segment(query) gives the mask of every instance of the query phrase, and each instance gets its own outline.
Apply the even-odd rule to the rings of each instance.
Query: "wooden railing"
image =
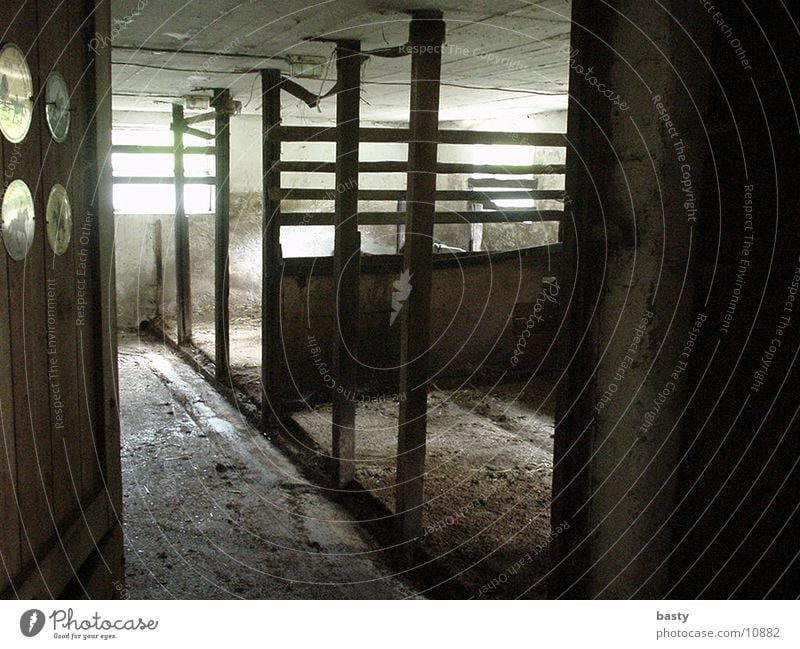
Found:
[[[434,217],[437,224],[515,223],[533,221],[562,221],[564,210],[501,209],[494,202],[500,200],[564,201],[563,190],[537,189],[536,176],[564,176],[565,164],[539,164],[523,165],[477,164],[458,162],[438,162],[436,172],[440,175],[475,175],[520,176],[512,179],[470,178],[470,189],[436,191],[435,200],[482,205],[486,209],[476,210],[438,211]],[[565,148],[565,135],[558,133],[504,132],[451,130],[439,129],[437,143],[452,145],[491,145]],[[273,143],[335,142],[336,127],[280,126],[270,130],[265,137]],[[334,201],[336,189],[291,188],[282,186],[270,190],[270,199],[276,201]],[[280,173],[334,174],[337,168],[334,161],[281,160],[275,163],[273,170]],[[360,143],[408,144],[410,136],[408,129],[384,128],[359,128]],[[280,226],[334,225],[334,213],[301,211],[282,212],[280,216]],[[399,225],[405,223],[405,214],[401,212],[371,211],[359,211],[358,222],[362,225]],[[358,174],[407,173],[407,161],[389,160],[383,161],[360,162]],[[359,189],[358,201],[405,201],[407,196],[405,189]]]

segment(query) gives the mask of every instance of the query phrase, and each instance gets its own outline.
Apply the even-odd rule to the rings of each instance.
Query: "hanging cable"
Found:
[[[329,57],[326,66],[320,85],[319,91],[317,97],[317,104],[316,102],[317,111],[321,113],[321,108],[320,104],[323,97],[323,92],[324,85],[327,80],[329,71],[333,61],[336,56],[336,50],[334,50]]]

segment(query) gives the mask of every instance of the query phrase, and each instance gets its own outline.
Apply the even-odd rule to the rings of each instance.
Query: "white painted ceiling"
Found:
[[[259,78],[253,71],[272,66],[289,73],[288,55],[331,55],[332,44],[307,41],[311,37],[360,39],[364,50],[401,45],[407,41],[410,9],[437,9],[443,11],[447,27],[447,43],[443,55],[441,117],[443,121],[514,117],[566,108],[570,0],[322,0],[288,0],[281,2],[258,0],[112,0],[115,109],[120,110],[167,110],[168,103],[202,88],[228,87],[249,113],[260,109]],[[372,57],[364,68],[363,120],[377,122],[404,122],[408,117],[410,57],[391,59]],[[321,113],[282,93],[285,116],[303,121],[332,120],[335,103],[331,98],[323,102]],[[298,80],[313,93],[330,88],[335,81],[335,66],[331,66],[326,81]]]

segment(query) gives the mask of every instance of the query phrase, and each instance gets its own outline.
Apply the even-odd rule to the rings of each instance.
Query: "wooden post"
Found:
[[[21,529],[20,518],[16,494],[17,482],[14,390],[12,372],[6,371],[0,374],[0,443],[0,464],[3,468],[0,472],[0,547],[3,552],[4,571],[0,571],[0,593],[4,592],[21,569],[20,551]],[[9,292],[7,262],[5,258],[0,261],[0,359],[6,368],[12,367],[11,330],[10,325],[12,309],[8,299]],[[5,162],[2,137],[0,140],[0,157],[5,167]],[[5,257],[5,249],[0,251]]]
[[[271,190],[280,188],[280,174],[275,167],[280,161],[281,145],[275,134],[281,119],[280,92],[280,72],[275,69],[268,69],[261,72],[262,90],[262,269],[262,415],[265,429],[274,425],[279,408],[280,394],[280,370],[282,355],[280,323],[282,256],[280,242],[280,201],[272,198]]]
[[[427,396],[429,378],[428,353],[430,334],[430,310],[433,232],[435,209],[438,127],[441,62],[441,45],[444,41],[446,27],[440,11],[418,11],[413,14],[410,30],[410,42],[413,48],[412,58],[411,103],[407,191],[408,200],[404,252],[404,270],[400,280],[400,295],[396,295],[400,304],[401,342],[400,411],[397,464],[396,509],[401,537],[405,542],[418,537],[422,530],[423,481],[426,450]]]
[[[156,293],[157,297],[156,302],[156,317],[163,317],[162,306],[164,300],[163,263],[163,236],[162,221],[158,220],[153,222],[152,226],[153,230],[153,251],[156,277],[155,282]]]
[[[337,79],[342,88],[337,95],[335,227],[334,254],[334,275],[336,295],[337,335],[334,340],[333,372],[334,384],[332,406],[332,450],[335,486],[342,487],[354,479],[355,461],[355,427],[356,411],[354,398],[357,383],[358,365],[355,354],[358,343],[360,259],[360,238],[358,228],[358,189],[361,55],[359,41],[343,40],[337,44]]]
[[[174,167],[175,213],[174,225],[175,253],[178,344],[183,344],[191,340],[192,328],[189,239],[188,222],[186,218],[184,197],[185,185],[183,140],[185,126],[183,106],[174,104],[172,115],[172,127],[174,139]]]
[[[115,581],[120,584],[124,581],[123,544],[121,530],[122,502],[121,447],[118,403],[116,293],[114,257],[114,236],[113,183],[111,163],[112,103],[111,99],[112,67],[110,47],[95,50],[93,90],[95,100],[93,125],[96,144],[96,187],[92,208],[97,217],[99,290],[101,330],[102,405],[101,409],[104,449],[103,485],[109,501],[108,524],[114,531],[101,551],[103,564],[110,570],[105,578],[108,583]],[[92,4],[96,34],[111,34],[111,3],[95,0]]]
[[[215,111],[216,179],[215,252],[215,372],[217,379],[223,380],[229,373],[230,345],[230,318],[229,305],[230,283],[229,248],[230,232],[230,105],[231,97],[228,89],[216,89],[212,102]]]

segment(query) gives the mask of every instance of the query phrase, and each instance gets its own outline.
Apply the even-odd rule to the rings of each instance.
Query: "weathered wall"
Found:
[[[558,288],[548,283],[559,262],[559,250],[555,246],[537,248],[518,253],[480,254],[439,257],[434,261],[432,289],[430,362],[433,382],[442,385],[453,379],[477,383],[493,382],[502,376],[527,376],[550,369],[554,360],[553,342]],[[312,275],[310,263],[287,264],[287,276],[283,283],[283,325],[288,374],[286,398],[325,398],[329,389],[336,388],[328,374],[332,368],[332,345],[337,336],[333,296],[335,292],[330,263],[315,263]],[[355,353],[360,365],[359,386],[343,386],[347,390],[396,392],[399,380],[400,326],[391,316],[402,308],[396,301],[403,260],[396,256],[367,258],[362,264],[359,350]],[[409,287],[413,292],[413,276]]]
[[[554,358],[551,348],[548,363],[540,364],[552,341],[557,290],[546,290],[543,280],[553,277],[560,261],[558,246],[546,246],[517,252],[465,255],[438,255],[435,259],[431,328],[437,341],[432,350],[432,362],[439,379],[474,376],[475,380],[487,380],[504,372],[527,374],[549,368]],[[331,369],[332,342],[335,335],[332,258],[287,259],[283,281],[282,314],[288,373],[286,398],[323,396],[326,388],[320,363]],[[168,270],[174,259],[172,248],[172,218],[117,216],[119,287],[135,298],[119,309],[120,326],[135,327],[161,313],[170,327],[175,320],[175,273]],[[391,325],[392,297],[400,278],[402,258],[397,255],[365,256],[362,261],[361,298],[362,346],[358,356],[364,367],[360,389],[396,390],[396,368],[399,357],[399,326]],[[239,262],[239,251],[261,244],[238,236],[232,223],[231,272],[232,333],[235,339],[237,327],[257,329],[260,299],[260,265],[251,265],[247,254]],[[195,262],[213,253],[213,217],[190,216],[194,329],[212,330],[213,278],[208,265]],[[161,255],[165,266],[163,292],[158,290],[154,245],[158,226],[163,227]],[[310,352],[310,336],[322,350],[315,355]],[[244,362],[233,350],[233,365]]]
[[[161,305],[162,297],[158,267],[156,261],[162,250],[161,237],[165,227],[161,217],[140,215],[130,216],[117,215],[115,219],[116,263],[117,272],[116,281],[117,291],[121,298],[118,303],[118,322],[121,327],[130,328],[137,327],[141,322],[151,320],[156,314]],[[174,295],[174,272],[171,277]]]

